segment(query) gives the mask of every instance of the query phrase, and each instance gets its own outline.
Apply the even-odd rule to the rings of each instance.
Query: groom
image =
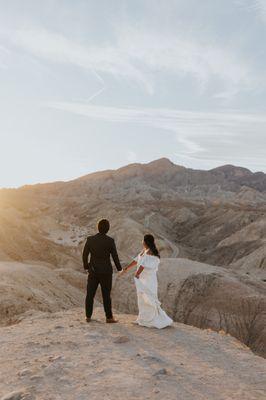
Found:
[[[106,316],[106,323],[114,323],[118,322],[113,316],[111,302],[112,276],[113,271],[110,257],[111,255],[118,271],[121,271],[122,269],[117,252],[115,242],[113,238],[107,236],[110,226],[109,220],[103,219],[98,222],[98,234],[88,237],[83,252],[83,265],[85,270],[88,271],[87,291],[86,302],[86,321],[90,323],[93,310],[93,303],[98,285],[100,284],[101,288],[104,308]],[[90,254],[90,262],[87,261]]]

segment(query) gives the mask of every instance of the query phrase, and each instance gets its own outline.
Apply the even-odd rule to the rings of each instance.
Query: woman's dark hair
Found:
[[[99,233],[105,234],[109,231],[110,227],[110,224],[108,220],[107,219],[103,219],[98,222],[98,229]]]
[[[158,256],[156,257],[160,258],[160,255],[158,250],[156,246],[154,236],[150,234],[146,234],[144,237],[144,241],[147,246],[154,256]]]

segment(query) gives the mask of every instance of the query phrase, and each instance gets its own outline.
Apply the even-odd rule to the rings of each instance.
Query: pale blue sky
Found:
[[[266,171],[266,52],[265,48],[266,30],[266,0],[120,0],[61,0],[0,0],[0,186],[17,186],[21,184],[71,179],[99,169],[115,168],[133,162],[145,162],[161,157],[168,157],[174,162],[188,167],[208,169],[228,163]]]

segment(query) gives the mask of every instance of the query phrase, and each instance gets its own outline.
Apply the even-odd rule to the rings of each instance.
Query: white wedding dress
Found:
[[[154,327],[160,329],[170,326],[173,322],[171,318],[164,312],[160,306],[157,293],[158,284],[157,277],[157,273],[158,267],[160,263],[160,259],[156,256],[150,255],[145,252],[144,254],[140,254],[135,260],[137,263],[137,268],[141,265],[144,269],[139,276],[139,279],[135,278],[135,282],[137,291],[139,314],[136,323],[142,326],[149,327]]]

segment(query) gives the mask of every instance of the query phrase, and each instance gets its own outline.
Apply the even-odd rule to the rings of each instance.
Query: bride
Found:
[[[172,320],[162,309],[159,302],[157,292],[158,283],[157,278],[157,272],[160,261],[160,256],[156,246],[154,238],[151,234],[144,235],[143,244],[143,250],[120,274],[122,275],[131,268],[137,266],[137,270],[135,274],[135,282],[137,294],[139,313],[136,323],[142,326],[150,327],[154,327],[159,329],[164,328],[172,324]]]

